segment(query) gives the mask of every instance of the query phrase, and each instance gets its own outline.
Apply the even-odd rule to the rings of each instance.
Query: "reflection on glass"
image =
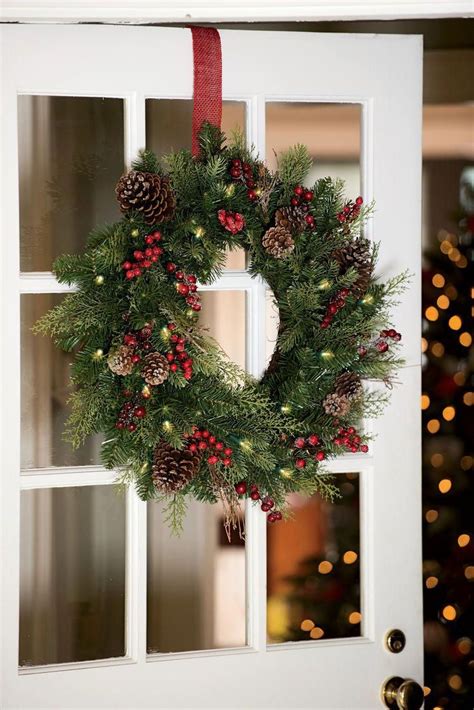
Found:
[[[189,99],[147,99],[146,104],[146,135],[147,147],[154,151],[156,155],[160,156],[183,149],[191,149],[193,101]],[[224,101],[222,115],[222,130],[228,135],[237,128],[245,132],[245,117],[246,107],[245,102],[229,101]],[[229,252],[225,269],[245,269],[245,252],[241,250],[234,250]]]
[[[290,521],[268,527],[267,568],[267,605],[268,637],[269,643],[361,636],[360,585],[360,542],[359,473],[337,475],[335,482],[342,496],[333,503],[322,501],[319,496],[305,497],[291,494],[290,503],[294,517]]]
[[[71,662],[123,656],[125,652],[125,498],[118,494],[114,486],[92,486],[90,487],[29,490],[21,492],[20,599],[20,619],[19,664],[25,666]]]
[[[52,466],[73,466],[100,463],[100,437],[91,437],[77,450],[73,450],[71,445],[63,439],[64,426],[70,411],[67,403],[71,393],[70,374],[71,353],[66,353],[55,347],[50,338],[32,334],[31,329],[37,319],[49,309],[61,302],[65,295],[44,294],[38,295],[21,295],[21,469],[40,468]]]
[[[38,96],[19,95],[18,100],[18,125],[21,271],[50,271],[53,259],[63,252],[77,252],[83,248],[89,231],[98,224],[118,220],[119,214],[114,193],[115,185],[124,168],[124,120],[123,100],[110,98]]]
[[[360,165],[361,106],[357,104],[330,103],[270,102],[266,104],[266,156],[269,167],[276,169],[275,153],[279,154],[298,142],[307,146],[315,162],[307,182],[309,186],[317,179],[327,176],[342,178],[346,183],[346,192],[348,196],[356,196],[361,192]]]
[[[147,650],[149,654],[245,646],[246,641],[245,583],[245,544],[236,533],[229,544],[224,532],[221,506],[198,503],[194,501],[189,504],[182,534],[178,537],[172,535],[163,517],[159,503],[148,503],[148,539]]]
[[[218,343],[231,360],[244,369],[246,365],[246,294],[242,291],[203,291],[201,294],[202,310],[200,314],[199,322]]]

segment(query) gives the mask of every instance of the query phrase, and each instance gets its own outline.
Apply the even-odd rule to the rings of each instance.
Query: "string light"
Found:
[[[438,311],[434,306],[429,306],[425,311],[425,316],[429,321],[433,322],[437,320],[439,316],[439,312]]]
[[[333,567],[332,563],[326,560],[323,560],[318,566],[318,572],[324,575],[329,573],[332,571]]]
[[[321,358],[325,360],[329,360],[333,358],[334,358],[334,354],[332,351],[328,350],[326,351],[321,352]]]
[[[358,556],[356,552],[349,550],[344,553],[343,560],[345,564],[353,564],[358,558]]]
[[[245,451],[250,451],[252,450],[252,446],[250,442],[247,440],[243,440],[239,442],[239,447]]]
[[[320,290],[327,290],[332,286],[331,281],[327,280],[329,279],[324,279],[319,283],[318,288]]]
[[[361,303],[364,305],[372,305],[374,301],[374,298],[372,294],[366,294],[363,299],[362,297]]]
[[[448,323],[449,327],[453,330],[458,330],[462,327],[462,322],[461,318],[457,315],[453,315],[449,320]]]
[[[139,233],[139,229],[135,228],[131,231],[131,236],[135,238],[139,236],[140,232]]]
[[[466,347],[470,347],[472,343],[472,338],[471,334],[465,331],[466,332],[461,333],[459,337],[459,341],[462,346]]]
[[[169,420],[165,420],[162,425],[163,430],[167,432],[169,432],[173,429],[173,425]]]
[[[97,275],[95,278],[95,284],[99,286],[103,284],[105,280],[103,275]]]
[[[194,230],[194,234],[196,238],[200,239],[201,238],[205,235],[205,228],[201,226],[197,226]]]
[[[99,348],[93,353],[92,358],[93,360],[98,361],[102,359],[104,354],[103,350]]]
[[[292,477],[292,470],[288,468],[281,468],[279,472],[282,477],[289,479]]]
[[[431,509],[426,512],[425,517],[425,518],[428,523],[432,523],[436,521],[438,519],[439,515],[438,511],[434,509]]]
[[[440,424],[439,420],[435,419],[430,419],[432,420],[429,420],[426,426],[427,429],[430,434],[434,434],[438,432],[440,428]]]
[[[233,196],[233,195],[235,191],[235,185],[232,183],[228,185],[225,191],[226,195],[227,196],[229,197]]]
[[[288,404],[285,404],[280,407],[280,411],[285,414],[287,414],[291,413],[292,409],[291,405],[287,403]]]
[[[446,478],[441,480],[438,485],[439,490],[442,494],[446,494],[447,493],[451,490],[452,486],[452,482],[451,480]]]
[[[452,621],[455,620],[457,616],[457,612],[455,607],[452,605],[446,605],[442,610],[442,617],[448,621]]]
[[[456,409],[452,406],[448,406],[443,409],[442,414],[443,418],[447,421],[451,421],[455,418],[456,414]]]

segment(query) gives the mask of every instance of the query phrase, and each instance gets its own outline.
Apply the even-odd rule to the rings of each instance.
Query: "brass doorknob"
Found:
[[[385,682],[382,688],[382,697],[387,708],[397,708],[400,710],[418,710],[422,707],[424,699],[424,695],[422,687],[415,681],[411,679],[404,679],[400,677],[392,677]]]

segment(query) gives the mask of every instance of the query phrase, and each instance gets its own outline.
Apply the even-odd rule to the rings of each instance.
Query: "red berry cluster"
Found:
[[[151,323],[147,323],[139,330],[130,332],[125,334],[123,338],[123,343],[135,351],[131,358],[134,363],[138,363],[141,359],[141,352],[149,352],[153,347],[150,341],[151,336],[153,332],[153,326]]]
[[[363,198],[360,196],[356,198],[355,202],[349,201],[344,207],[342,211],[337,214],[337,218],[340,223],[350,222],[357,218],[360,213],[360,208],[363,203]]]
[[[208,456],[207,461],[210,465],[214,465],[220,462],[225,466],[232,466],[232,448],[226,447],[224,443],[218,440],[212,433],[205,429],[194,427],[193,432],[187,436],[188,442],[185,448],[194,453],[199,451],[206,452]]]
[[[400,342],[402,335],[394,329],[387,329],[381,331],[378,337],[372,345],[377,349],[378,352],[383,353],[387,352],[389,348],[389,344],[388,340],[392,340],[396,342]],[[368,352],[368,348],[364,345],[360,345],[357,350],[359,357],[361,358],[366,356]]]
[[[299,207],[302,211],[307,212],[305,219],[308,227],[315,228],[315,221],[313,215],[309,214],[309,203],[311,203],[314,197],[314,191],[307,189],[301,185],[297,185],[293,191],[293,196],[291,199],[291,205],[295,207]]]
[[[252,201],[256,200],[258,196],[255,190],[256,184],[254,180],[253,169],[251,165],[237,158],[231,161],[229,172],[234,181],[240,181],[244,183],[248,189],[247,194],[248,198]]]
[[[193,372],[193,361],[189,354],[185,350],[186,340],[183,336],[173,333],[170,337],[170,342],[173,344],[171,349],[166,353],[166,357],[171,372],[177,372],[180,367],[181,369],[186,380],[190,380]],[[173,331],[176,329],[176,324],[172,323],[168,323],[167,326],[168,330]]]
[[[176,281],[176,290],[182,297],[186,299],[186,303],[190,306],[192,310],[197,312],[201,310],[202,307],[199,301],[199,296],[197,293],[197,277],[192,274],[186,274],[181,270],[172,262],[168,262],[165,268],[169,274],[173,274]]]
[[[146,409],[135,400],[125,402],[120,411],[115,425],[117,429],[123,430],[126,429],[131,432],[135,431],[137,427],[137,421],[145,417],[146,415]],[[133,394],[129,390],[125,390],[123,394],[125,397],[129,397]]]
[[[268,521],[272,523],[282,519],[282,513],[279,511],[271,511],[275,504],[273,500],[270,496],[265,496],[262,498],[257,485],[253,483],[250,487],[250,492],[249,496],[253,501],[257,501],[261,500],[261,510],[264,512],[269,512]],[[238,495],[245,495],[247,492],[247,484],[245,481],[241,481],[234,486],[234,488]]]
[[[244,216],[237,212],[233,212],[220,209],[217,214],[218,215],[218,219],[222,226],[228,231],[235,235],[242,230],[245,226],[245,220]]]
[[[321,441],[317,434],[312,434],[307,437],[297,437],[294,442],[294,448],[297,453],[297,457],[295,460],[295,468],[302,469],[306,467],[307,462],[306,458],[303,458],[301,454],[305,453],[309,456],[313,457],[315,461],[320,462],[324,460],[326,456],[325,452],[321,447]]]
[[[354,427],[342,428],[342,427],[338,429],[337,436],[333,438],[333,443],[338,446],[342,446],[353,453],[359,452],[368,453],[368,445],[361,443],[362,439]]]
[[[350,291],[348,288],[343,288],[333,297],[327,307],[326,312],[321,322],[320,327],[324,329],[328,327],[331,323],[334,317],[345,305],[346,299],[349,295]]]
[[[149,268],[158,261],[163,252],[162,248],[155,244],[161,241],[162,237],[161,232],[154,231],[145,237],[145,244],[142,250],[134,250],[133,254],[134,262],[128,260],[122,263],[122,268],[125,272],[125,277],[129,280],[139,277],[145,269]]]

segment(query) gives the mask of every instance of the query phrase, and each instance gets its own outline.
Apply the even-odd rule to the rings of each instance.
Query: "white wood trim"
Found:
[[[7,0],[1,12],[1,18],[8,22],[80,22],[91,21],[115,23],[182,22],[186,23],[211,22],[252,22],[261,21],[272,22],[295,21],[383,19],[383,20],[424,18],[469,17],[473,15],[473,3],[469,0],[329,0],[321,2],[317,0],[299,0],[297,5],[279,0],[243,0],[238,3],[233,0],[223,0],[204,3],[197,0],[142,0],[138,2],[119,0],[113,2],[89,0],[70,0],[66,4],[57,0],[48,2],[44,0]]]

